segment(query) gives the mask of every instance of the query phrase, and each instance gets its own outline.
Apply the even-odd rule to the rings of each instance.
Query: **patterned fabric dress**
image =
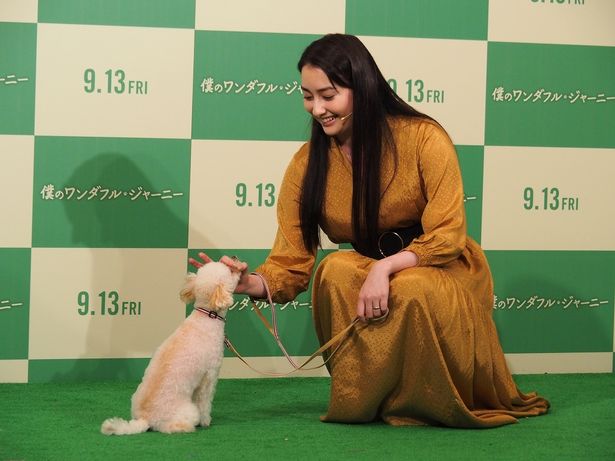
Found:
[[[389,120],[398,150],[397,160],[390,152],[383,152],[380,228],[386,230],[409,226],[421,222],[425,233],[407,247],[419,256],[419,266],[397,272],[391,278],[389,301],[390,314],[385,322],[357,329],[328,364],[331,375],[331,394],[328,412],[321,419],[333,422],[365,422],[381,419],[392,425],[423,424],[440,424],[453,427],[493,427],[515,422],[518,418],[546,413],[550,402],[534,394],[523,394],[517,388],[507,367],[492,318],[493,296],[492,278],[483,252],[477,243],[467,236],[462,183],[455,149],[446,132],[430,120],[397,118]],[[307,143],[297,152],[286,171],[278,202],[278,232],[270,256],[257,270],[267,281],[275,301],[286,302],[307,288],[315,257],[305,250],[299,225],[299,197],[309,151]],[[316,270],[312,293],[315,327],[321,345],[354,320],[358,294],[374,260],[353,251],[338,251],[326,257]],[[346,156],[333,144],[329,152],[329,165],[322,228],[332,242],[351,242],[352,168]]]

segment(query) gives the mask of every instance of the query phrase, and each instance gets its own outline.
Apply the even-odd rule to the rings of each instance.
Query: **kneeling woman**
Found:
[[[312,292],[315,326],[321,344],[346,327],[357,316],[371,323],[350,337],[328,364],[331,377],[331,399],[324,421],[347,422],[367,422],[380,419],[392,425],[439,424],[454,427],[493,427],[515,422],[516,418],[547,413],[549,401],[534,394],[522,394],[517,388],[506,365],[492,317],[493,289],[488,263],[479,245],[467,236],[462,183],[455,149],[446,132],[437,122],[411,108],[392,91],[365,46],[355,36],[331,34],[316,41],[306,48],[299,62],[305,109],[313,116],[311,139],[295,154],[284,176],[278,203],[278,233],[268,260],[249,275],[245,263],[230,262],[245,270],[236,292],[264,298],[267,283],[275,302],[288,302],[307,289],[313,268],[321,228],[334,243],[351,243],[356,251],[340,251],[327,256],[316,270]],[[401,251],[393,252],[382,243],[391,236],[399,239]]]

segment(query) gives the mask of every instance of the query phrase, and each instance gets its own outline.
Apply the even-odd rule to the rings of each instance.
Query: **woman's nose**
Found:
[[[323,103],[320,101],[315,100],[313,104],[312,111],[312,115],[316,116],[320,116],[327,112],[326,111],[326,110]]]

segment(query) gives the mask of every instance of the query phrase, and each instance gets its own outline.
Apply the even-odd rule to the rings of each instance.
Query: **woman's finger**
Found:
[[[384,297],[380,299],[380,314],[381,316],[385,315],[388,310],[388,301],[387,297]]]
[[[201,263],[193,258],[189,258],[188,260],[189,264],[196,268],[197,269],[203,266],[204,264]]]
[[[365,304],[364,302],[360,297],[357,304],[356,312],[357,316],[361,321],[365,321],[366,319],[366,313]]]
[[[203,252],[198,252],[198,256],[203,262],[196,260],[198,259],[192,258],[190,257],[188,260],[189,264],[196,268],[197,269],[201,267],[205,264],[212,262],[212,260],[207,254]]]
[[[364,316],[365,320],[368,320],[373,317],[373,309],[370,302],[368,300],[365,304],[365,312]]]
[[[248,266],[247,263],[243,262],[239,260],[235,257],[222,256],[219,261],[223,263],[226,265],[232,270],[240,272],[242,272],[246,270]]]

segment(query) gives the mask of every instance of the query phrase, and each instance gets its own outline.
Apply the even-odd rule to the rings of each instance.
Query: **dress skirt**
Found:
[[[467,246],[459,258],[441,267],[432,266],[408,268],[391,276],[389,299],[389,315],[385,321],[357,327],[327,364],[331,377],[331,393],[328,411],[321,419],[328,422],[360,423],[381,420],[392,425],[440,425],[464,428],[489,428],[516,422],[518,418],[543,414],[548,411],[549,402],[535,393],[525,394],[519,391],[508,369],[492,318],[493,288],[488,266],[481,248],[469,238]],[[353,251],[338,251],[326,257],[316,271],[312,293],[315,328],[322,345],[355,319],[358,294],[374,260]]]

